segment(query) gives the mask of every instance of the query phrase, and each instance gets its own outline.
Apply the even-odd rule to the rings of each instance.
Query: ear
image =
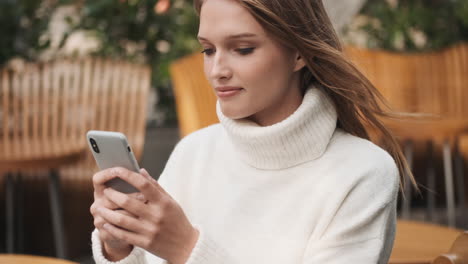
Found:
[[[296,52],[296,56],[295,63],[294,72],[301,70],[302,68],[306,66],[306,64],[303,58],[300,54]]]

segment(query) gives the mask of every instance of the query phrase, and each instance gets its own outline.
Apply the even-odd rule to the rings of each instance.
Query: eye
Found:
[[[200,53],[203,53],[208,56],[213,54],[214,53],[214,49],[208,48],[206,49],[205,49]]]
[[[236,49],[237,52],[242,55],[247,55],[253,52],[255,48],[253,47],[249,47],[251,48],[242,48]]]

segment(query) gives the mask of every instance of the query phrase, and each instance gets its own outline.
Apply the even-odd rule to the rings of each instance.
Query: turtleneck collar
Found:
[[[273,125],[264,127],[260,126],[254,122],[244,119],[230,119],[222,114],[218,100],[217,105],[217,111],[218,117],[221,122],[240,157],[244,161],[255,168],[269,170],[277,170],[292,167],[302,163],[316,159],[324,153],[329,142],[335,130],[337,121],[337,115],[335,107],[332,101],[324,92],[317,88],[313,87],[309,87],[304,96],[302,103],[294,113],[282,121]]]

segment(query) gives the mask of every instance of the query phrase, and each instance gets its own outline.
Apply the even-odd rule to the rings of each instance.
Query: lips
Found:
[[[244,88],[238,87],[225,86],[223,87],[216,87],[215,89],[216,93],[219,98],[226,98],[231,97],[240,93],[243,89]]]
[[[236,90],[240,90],[242,89],[241,87],[225,86],[218,86],[220,87],[216,87],[215,90],[217,91],[224,92]]]

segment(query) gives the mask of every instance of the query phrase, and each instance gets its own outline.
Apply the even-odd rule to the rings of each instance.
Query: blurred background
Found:
[[[197,41],[198,19],[190,0],[0,0],[0,216],[0,252],[57,257],[90,264],[90,236],[93,226],[89,208],[93,200],[91,178],[96,168],[86,145],[85,132],[90,129],[122,131],[126,134],[141,165],[157,179],[171,151],[180,138],[195,130],[217,122],[214,107],[215,99],[203,75],[201,49]],[[400,199],[398,211],[400,219],[436,224],[459,230],[468,229],[468,213],[466,207],[468,140],[468,0],[323,0],[332,21],[343,42],[346,54],[383,94],[395,111],[425,114],[425,119],[404,121],[384,120],[399,139],[420,186],[420,193],[408,185],[404,192],[407,199]]]

